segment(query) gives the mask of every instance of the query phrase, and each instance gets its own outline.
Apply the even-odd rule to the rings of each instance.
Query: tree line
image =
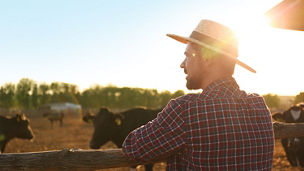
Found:
[[[269,108],[274,108],[278,109],[282,107],[286,107],[286,105],[282,103],[279,96],[275,94],[265,94],[267,95],[263,95],[264,99],[266,103]],[[304,92],[300,92],[299,94],[295,96],[293,100],[292,99],[291,104],[295,104],[299,103],[304,102]]]
[[[8,109],[19,109],[23,110],[32,109],[39,109],[42,105],[52,103],[69,102],[81,105],[84,109],[105,107],[119,109],[124,109],[136,107],[158,108],[166,105],[169,100],[185,94],[181,89],[173,93],[169,91],[164,91],[160,92],[155,89],[132,88],[126,87],[122,87],[122,88],[111,85],[105,86],[96,85],[81,92],[79,90],[77,85],[60,82],[52,82],[51,84],[43,83],[39,84],[33,80],[26,78],[22,78],[17,84],[7,83],[0,87],[0,107]]]
[[[37,109],[45,104],[63,102],[69,102],[81,105],[84,109],[105,107],[119,109],[126,109],[136,107],[158,108],[166,105],[169,100],[185,94],[181,89],[173,93],[166,91],[159,92],[158,90],[154,89],[133,88],[127,87],[117,87],[113,85],[105,86],[96,85],[81,92],[79,90],[77,85],[60,82],[52,82],[51,84],[43,83],[39,84],[33,80],[26,78],[22,78],[17,84],[7,83],[0,87],[0,107],[8,109],[19,109],[23,110],[30,109]],[[263,96],[269,108],[278,108],[282,105],[279,96],[274,94],[267,94]],[[295,104],[300,102],[304,102],[304,92],[300,92],[294,99],[293,103]]]

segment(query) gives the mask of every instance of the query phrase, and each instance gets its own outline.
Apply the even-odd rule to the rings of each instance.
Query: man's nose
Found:
[[[185,68],[185,60],[182,60],[184,61],[180,64],[180,68]]]

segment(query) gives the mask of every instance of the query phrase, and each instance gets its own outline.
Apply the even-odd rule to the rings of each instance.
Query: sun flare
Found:
[[[303,32],[280,29],[274,28],[269,25],[269,18],[263,15],[257,16],[259,15],[252,14],[252,16],[246,16],[247,20],[239,21],[231,21],[230,24],[236,33],[239,40],[239,56],[238,58],[246,63],[257,71],[256,75],[244,72],[244,70],[236,67],[235,77],[240,81],[241,88],[248,89],[253,92],[257,92],[261,94],[265,94],[269,92],[280,92],[284,95],[295,95],[301,93],[296,90],[301,90],[300,84],[304,85],[304,81],[298,83],[298,78],[301,71],[303,60],[303,54],[301,44],[303,44],[304,36]],[[261,84],[262,82],[266,84]],[[278,86],[273,86],[274,84]]]

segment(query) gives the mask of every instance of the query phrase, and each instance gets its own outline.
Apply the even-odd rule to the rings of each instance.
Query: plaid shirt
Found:
[[[216,81],[211,84],[200,94],[190,94],[171,100],[155,119],[140,127],[131,132],[126,138],[123,144],[123,151],[126,156],[138,162],[143,161],[151,161],[160,157],[169,156],[167,162],[167,170],[245,170],[243,171],[255,170],[259,171],[266,170],[271,170],[272,164],[274,145],[274,137],[270,112],[266,105],[262,97],[256,94],[248,94],[240,90],[234,79],[232,77]]]

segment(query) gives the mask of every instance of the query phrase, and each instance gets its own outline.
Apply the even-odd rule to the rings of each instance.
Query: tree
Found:
[[[66,83],[62,83],[60,84],[61,90],[59,95],[61,100],[61,101],[74,103],[78,103],[78,99],[76,98],[76,94],[78,91],[78,87],[75,85]]]
[[[38,94],[40,105],[43,105],[49,103],[50,101],[51,96],[49,90],[50,92],[50,86],[48,84],[44,83],[42,83],[41,85],[40,83],[38,90]]]
[[[158,100],[157,98],[158,94],[158,93],[156,89],[145,89],[142,95],[143,98],[142,98],[144,102],[144,106],[146,106],[148,108],[154,108],[157,106]]]
[[[59,82],[53,82],[50,84],[44,83],[38,84],[34,81],[27,78],[23,78],[15,85],[10,83],[0,87],[0,107],[8,108],[17,107],[21,109],[36,109],[45,104],[57,102],[68,102],[81,104],[83,108],[95,108],[106,107],[116,109],[128,109],[136,107],[158,108],[166,105],[171,98],[175,98],[185,94],[181,89],[173,93],[166,91],[160,93],[155,89],[132,88],[126,87],[120,88],[110,84],[110,85],[104,87],[97,85],[81,92],[79,92],[77,85]]]
[[[59,84],[61,83],[56,82],[52,82],[50,86],[51,96],[51,102],[59,102],[61,101],[59,96],[60,92],[60,86]]]
[[[164,106],[170,101],[172,93],[171,95],[170,91],[164,91],[160,93],[159,96],[159,104],[160,102],[159,107],[163,107]]]
[[[178,90],[174,92],[172,96],[172,98],[177,98],[177,97],[185,95],[184,91],[180,90]]]
[[[304,92],[301,92],[297,95],[296,96],[294,102],[296,104],[302,102],[304,102]]]
[[[36,109],[40,106],[40,103],[38,93],[38,85],[35,83],[33,86],[31,97],[32,106],[35,110]]]
[[[51,102],[65,102],[78,103],[78,98],[77,100],[76,95],[78,92],[78,88],[76,85],[60,82],[52,82],[50,86],[51,96]]]
[[[278,108],[280,105],[280,100],[278,96],[279,95],[267,94],[262,96],[264,97],[266,103],[269,108]]]
[[[16,103],[15,96],[15,90],[16,88],[14,84],[12,83],[8,83],[6,84],[0,88],[0,103],[1,107],[9,109],[10,108],[11,108],[15,107]]]
[[[16,97],[19,107],[23,109],[30,109],[32,107],[31,98],[33,88],[35,84],[35,81],[31,80],[27,78],[23,78],[18,82],[16,92]]]

